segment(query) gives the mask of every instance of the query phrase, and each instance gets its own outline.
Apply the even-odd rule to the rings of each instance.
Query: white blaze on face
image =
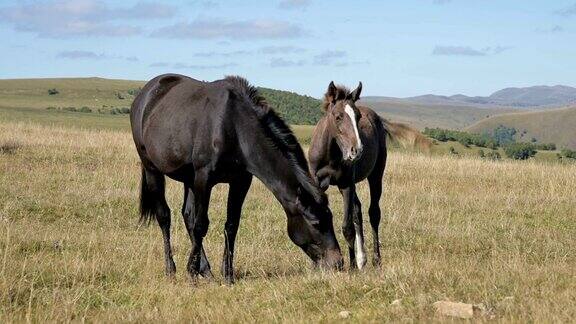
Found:
[[[354,130],[357,140],[357,149],[359,152],[362,148],[362,145],[357,126],[356,122],[356,118],[354,110],[349,104],[346,104],[345,109],[345,111],[349,116],[352,122]]]

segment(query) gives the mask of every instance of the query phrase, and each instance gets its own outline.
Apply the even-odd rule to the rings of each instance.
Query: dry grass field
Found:
[[[381,229],[383,265],[377,269],[370,266],[360,273],[325,273],[312,270],[304,254],[289,241],[285,228],[285,217],[280,206],[261,183],[255,181],[246,201],[236,249],[237,284],[224,286],[218,271],[223,249],[223,227],[227,186],[221,185],[213,191],[210,213],[211,225],[206,241],[207,252],[216,276],[214,281],[188,279],[184,269],[189,249],[189,241],[181,219],[182,187],[169,181],[168,195],[173,217],[173,240],[178,271],[175,281],[167,280],[163,274],[161,234],[156,225],[146,228],[137,226],[137,207],[139,168],[130,134],[125,130],[88,130],[65,127],[50,127],[19,121],[0,121],[0,322],[84,321],[95,322],[215,321],[222,322],[334,322],[343,310],[351,312],[347,321],[442,321],[430,305],[438,299],[486,304],[497,320],[508,322],[571,322],[576,317],[576,256],[573,249],[576,236],[576,166],[528,161],[486,161],[471,157],[430,156],[394,151],[390,155],[385,180],[385,193],[381,203],[384,217]],[[337,229],[342,219],[342,202],[336,190],[330,189],[330,196]],[[367,202],[367,185],[359,187],[360,200]],[[395,299],[401,299],[400,305],[390,305]]]

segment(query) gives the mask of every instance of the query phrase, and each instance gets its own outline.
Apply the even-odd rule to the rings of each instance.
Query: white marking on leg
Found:
[[[355,113],[352,107],[348,104],[345,107],[345,112],[348,114],[352,121],[353,126],[357,140],[357,149],[360,150],[362,149],[362,143],[360,138],[359,133],[356,122],[356,118]]]
[[[363,237],[357,232],[356,233],[355,240],[356,260],[357,265],[358,269],[362,269],[365,265],[367,261],[364,245]]]

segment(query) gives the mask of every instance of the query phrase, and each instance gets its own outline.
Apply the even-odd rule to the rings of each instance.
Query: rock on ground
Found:
[[[486,309],[483,304],[476,305],[458,302],[442,301],[438,301],[433,304],[436,310],[436,313],[441,315],[460,318],[464,319],[468,319],[484,315]]]

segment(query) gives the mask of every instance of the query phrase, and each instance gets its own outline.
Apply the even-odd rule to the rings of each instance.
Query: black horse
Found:
[[[153,216],[157,220],[163,234],[166,272],[171,277],[176,270],[172,255],[170,240],[170,210],[165,199],[165,175],[184,184],[184,199],[182,213],[192,246],[187,268],[190,275],[212,276],[209,263],[202,247],[202,241],[207,232],[209,223],[208,208],[212,187],[218,183],[229,183],[227,214],[224,232],[225,246],[222,267],[222,274],[229,283],[233,282],[233,262],[234,244],[239,224],[242,206],[254,175],[260,179],[273,193],[286,212],[289,237],[318,265],[330,268],[342,268],[343,262],[339,246],[334,233],[332,218],[326,195],[316,186],[309,173],[305,156],[295,137],[287,125],[266,103],[255,88],[242,78],[234,76],[212,82],[201,82],[182,75],[168,74],[158,76],[147,83],[133,102],[130,116],[133,136],[142,166],[140,205],[141,221],[149,221]]]

